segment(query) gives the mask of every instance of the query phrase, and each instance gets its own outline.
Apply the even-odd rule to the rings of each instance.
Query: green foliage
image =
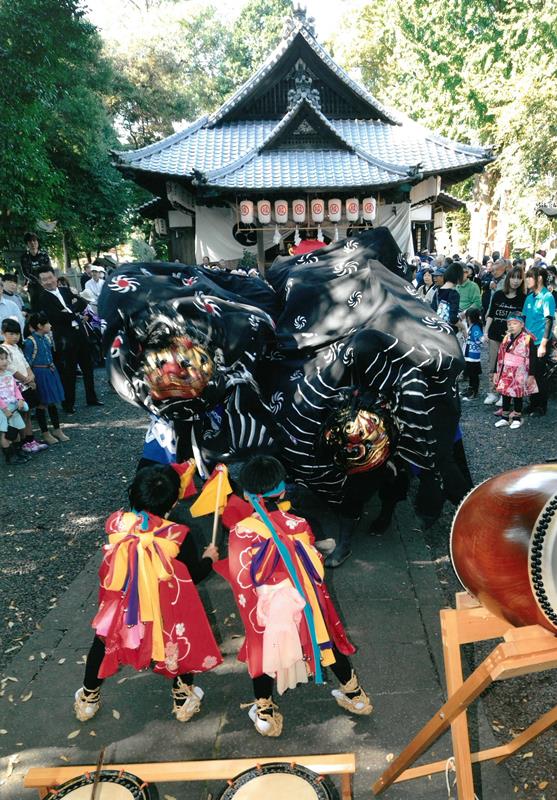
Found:
[[[175,125],[183,120],[192,120],[203,114],[212,112],[250,75],[280,41],[285,19],[292,11],[292,0],[249,0],[235,23],[229,27],[221,21],[215,8],[205,4],[201,11],[168,23],[163,29],[133,42],[126,51],[111,56],[114,66],[114,75],[109,98],[109,109],[120,129],[133,148],[139,148],[173,133]]]
[[[249,0],[244,6],[233,28],[230,58],[230,63],[238,82],[245,81],[268,56],[280,41],[286,18],[293,15],[293,5],[292,0]]]
[[[126,231],[126,209],[135,190],[125,183],[111,164],[109,151],[117,142],[103,103],[103,95],[111,79],[111,65],[100,56],[102,43],[94,27],[86,20],[81,0],[20,0],[15,4],[9,0],[0,0],[0,29],[3,33],[0,55],[0,136],[4,145],[0,151],[0,180],[2,187],[0,206],[0,244],[15,243],[25,227],[35,227],[37,219],[57,219],[59,230],[76,249],[97,249],[115,244]]]
[[[238,263],[238,267],[246,269],[257,269],[257,258],[255,254],[245,249],[244,248],[242,257]]]
[[[364,82],[378,98],[420,120],[433,129],[459,141],[494,146],[498,161],[489,170],[491,198],[495,205],[504,193],[514,199],[527,199],[526,203],[514,202],[511,208],[511,233],[522,237],[531,223],[536,202],[548,194],[545,184],[557,171],[557,5],[540,0],[374,0],[349,20],[343,32],[337,38],[336,46],[348,67],[360,67]]]

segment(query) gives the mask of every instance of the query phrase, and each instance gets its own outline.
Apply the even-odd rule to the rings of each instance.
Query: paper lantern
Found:
[[[340,199],[336,198],[328,200],[328,215],[331,222],[338,222],[341,220],[342,204]]]
[[[252,201],[248,200],[245,200],[240,202],[240,219],[243,224],[252,224],[254,220],[254,205]]]
[[[324,218],[325,210],[325,205],[323,199],[313,199],[311,202],[311,212],[312,220],[318,223],[323,222]]]
[[[276,200],[274,204],[274,208],[275,220],[278,224],[283,224],[287,223],[288,219],[288,204],[286,200]]]
[[[359,217],[359,200],[356,198],[350,198],[346,200],[346,219],[351,222],[357,221]]]
[[[304,223],[306,216],[306,203],[304,199],[293,200],[292,206],[293,220],[297,223]]]
[[[373,221],[376,216],[376,201],[374,197],[369,197],[362,200],[362,205],[363,219],[366,221]]]
[[[269,224],[271,221],[271,202],[267,200],[258,200],[257,207],[258,219],[261,224]]]
[[[167,235],[167,220],[163,218],[156,218],[154,221],[155,230],[157,234],[162,236]]]

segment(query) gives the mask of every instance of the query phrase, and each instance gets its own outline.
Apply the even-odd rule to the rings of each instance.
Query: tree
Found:
[[[231,45],[230,64],[236,75],[238,83],[245,81],[266,58],[278,44],[281,39],[286,19],[292,16],[294,12],[292,0],[249,0],[243,7],[233,28]]]
[[[101,55],[102,43],[95,29],[85,18],[81,0],[20,0],[17,4],[0,0],[0,29],[3,33],[3,46],[0,52],[0,67],[3,77],[0,87],[0,134],[5,145],[0,152],[0,178],[2,185],[0,232],[5,243],[21,235],[23,227],[34,227],[39,218],[58,220],[58,231],[77,246],[94,243],[101,248],[115,243],[126,229],[127,209],[134,191],[112,166],[109,151],[117,142],[102,98],[111,80],[111,65]]]
[[[527,219],[532,220],[537,199],[542,198],[557,169],[557,151],[555,147],[557,132],[557,6],[539,0],[378,0],[349,20],[343,35],[338,37],[336,46],[348,66],[360,66],[363,79],[373,93],[387,104],[395,105],[439,132],[460,141],[494,145],[498,160],[489,168],[486,178],[476,181],[476,198],[486,187],[493,212],[509,226],[510,236],[524,237]]]
[[[291,0],[249,0],[232,27],[225,25],[214,7],[207,5],[202,11],[187,17],[180,17],[177,10],[173,11],[172,22],[161,31],[160,24],[153,23],[153,33],[134,42],[125,50],[111,56],[114,66],[114,79],[109,100],[109,108],[119,128],[133,147],[138,148],[171,134],[177,124],[184,120],[193,120],[216,109],[257,67],[280,41],[286,17],[293,12]]]

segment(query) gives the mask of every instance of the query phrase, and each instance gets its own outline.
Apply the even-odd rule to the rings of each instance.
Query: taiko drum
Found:
[[[467,496],[456,513],[451,530],[451,555],[454,568],[464,587],[492,612],[516,626],[539,624],[557,634],[557,463],[530,466],[503,473],[482,483]]]

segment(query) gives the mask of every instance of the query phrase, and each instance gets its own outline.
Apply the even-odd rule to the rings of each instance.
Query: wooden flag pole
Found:
[[[217,534],[219,525],[220,515],[220,507],[221,501],[222,487],[224,476],[223,470],[220,470],[217,482],[216,502],[214,514],[212,535],[211,544],[214,546],[216,543]]]

